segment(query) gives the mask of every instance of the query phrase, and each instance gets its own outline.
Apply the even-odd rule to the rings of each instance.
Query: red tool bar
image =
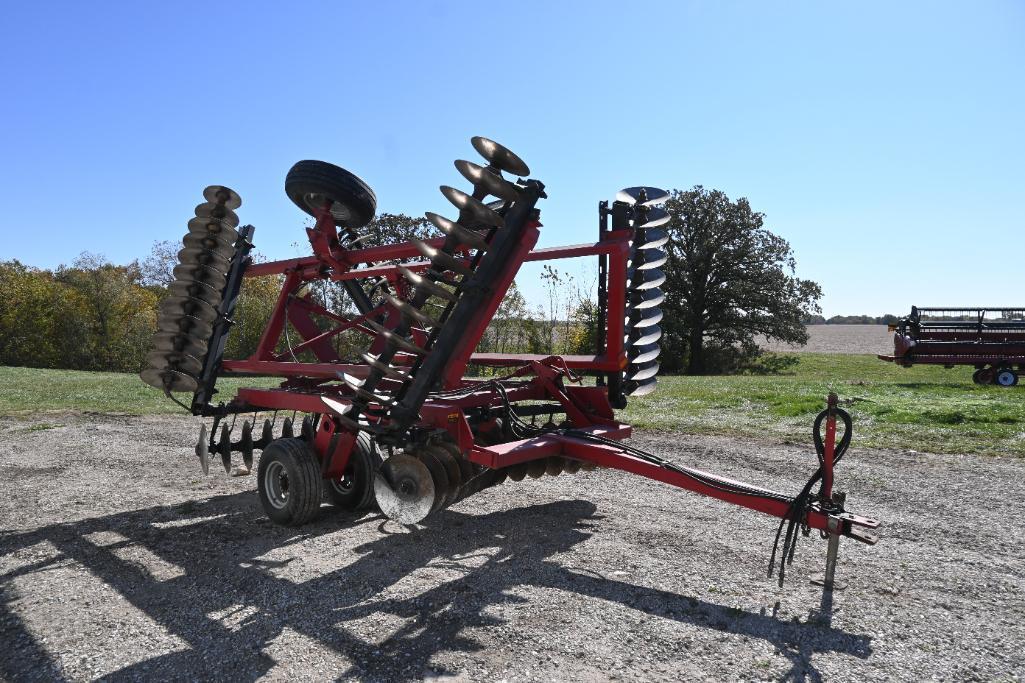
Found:
[[[237,398],[243,402],[253,407],[267,410],[293,410],[301,412],[318,413],[326,413],[323,399],[324,393],[304,393],[294,390],[249,388],[242,388],[237,391]],[[339,403],[350,404],[350,400],[343,398],[335,398]]]
[[[484,447],[475,446],[468,457],[474,462],[495,469],[554,455],[565,454],[565,438],[555,434],[549,434],[527,439]],[[625,424],[593,426],[582,430],[605,438],[619,440],[630,437],[633,428]]]

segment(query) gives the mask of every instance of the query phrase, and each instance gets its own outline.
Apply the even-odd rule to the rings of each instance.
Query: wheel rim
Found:
[[[1008,371],[1003,371],[997,374],[997,383],[1002,386],[1009,386],[1013,384],[1014,376],[1012,372]]]
[[[265,472],[264,479],[264,486],[268,502],[276,509],[282,509],[287,505],[289,493],[289,481],[287,472],[281,462],[270,462]]]
[[[354,482],[352,477],[351,470],[347,470],[345,474],[341,478],[329,480],[329,485],[333,487],[338,493],[345,495],[351,495],[354,488]]]

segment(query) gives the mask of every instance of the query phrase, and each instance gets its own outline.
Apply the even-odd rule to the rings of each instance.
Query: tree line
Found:
[[[807,341],[806,322],[819,317],[820,286],[796,276],[796,261],[788,242],[764,227],[764,215],[753,210],[746,199],[732,200],[723,193],[698,186],[686,191],[674,190],[664,206],[669,213],[665,293],[661,363],[664,372],[697,374],[777,367],[788,361],[764,355],[755,342],[756,335],[800,345]],[[160,301],[166,298],[180,243],[156,242],[147,258],[124,265],[113,264],[100,255],[84,253],[71,263],[52,270],[31,267],[14,260],[0,262],[0,365],[133,372],[142,369],[155,330]],[[484,353],[590,354],[597,352],[599,313],[593,283],[581,283],[549,264],[541,272],[544,301],[529,304],[515,285],[510,289],[477,348]],[[244,359],[254,351],[280,292],[281,280],[276,276],[245,279],[225,356]],[[363,247],[432,236],[433,229],[425,219],[384,213],[360,231],[367,235]],[[351,304],[335,283],[317,282],[303,292],[337,311],[351,310]],[[334,339],[341,357],[353,358],[367,340],[340,334]],[[295,331],[277,350],[287,352]]]

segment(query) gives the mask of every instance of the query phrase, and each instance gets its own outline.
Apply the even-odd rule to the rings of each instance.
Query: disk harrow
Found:
[[[302,525],[317,515],[322,500],[352,511],[378,506],[389,519],[410,525],[497,485],[608,468],[624,470],[781,518],[782,562],[792,561],[798,531],[820,530],[830,540],[829,573],[840,535],[873,544],[876,522],[844,511],[842,495],[833,491],[833,468],[850,442],[851,424],[832,399],[815,426],[820,467],[796,497],[684,467],[623,443],[632,429],[616,419],[614,409],[657,388],[670,217],[665,190],[646,186],[625,188],[610,202],[600,202],[598,240],[594,243],[537,249],[544,185],[516,153],[485,137],[470,139],[482,162],[456,160],[455,169],[470,187],[439,186],[453,217],[427,211],[426,220],[439,231],[433,238],[373,246],[367,231],[376,210],[376,194],[361,178],[333,164],[311,160],[297,162],[285,177],[285,194],[316,221],[306,232],[313,252],[309,257],[256,264],[249,259],[254,228],[238,224],[239,195],[222,185],[208,187],[185,236],[143,379],[166,393],[192,392],[191,413],[214,418],[209,432],[203,424],[195,451],[205,474],[216,455],[229,475],[256,474],[258,494],[268,516],[279,525]],[[523,262],[597,256],[599,335],[593,352],[577,355],[476,353],[476,347]],[[281,291],[254,354],[244,359],[224,359],[224,348],[243,277],[279,277]],[[242,387],[231,400],[214,402],[217,378],[226,375],[280,377],[278,387]],[[470,365],[493,368],[489,380],[464,377]],[[836,415],[844,416],[844,436],[836,443]]]

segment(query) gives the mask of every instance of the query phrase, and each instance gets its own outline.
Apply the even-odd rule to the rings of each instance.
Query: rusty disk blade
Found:
[[[183,238],[183,244],[186,249],[197,249],[210,251],[214,252],[225,261],[230,261],[235,252],[234,248],[231,243],[227,242],[215,234],[205,234],[189,232]]]
[[[500,227],[504,225],[504,218],[479,200],[453,187],[444,185],[440,187],[442,193],[461,213],[461,218],[465,215],[474,221],[483,225]]]
[[[198,387],[198,383],[196,379],[184,373],[165,367],[151,367],[141,372],[140,377],[145,383],[158,389],[173,392],[183,392],[194,393]]]
[[[223,256],[212,250],[185,247],[178,252],[178,258],[180,263],[185,264],[206,266],[226,275],[230,265],[230,261]]]
[[[211,202],[206,202],[196,206],[195,211],[195,216],[199,218],[214,218],[228,225],[232,228],[236,228],[239,224],[239,217],[231,210],[222,205]]]
[[[435,486],[430,472],[425,464],[417,458],[404,454],[396,454],[385,460],[375,476],[374,489],[377,502],[383,513],[392,520],[402,524],[415,524],[423,520],[432,510],[436,499]]]
[[[225,242],[234,243],[239,237],[238,233],[230,223],[212,216],[196,217],[189,220],[187,224],[190,234],[204,236],[208,236],[212,235]]]
[[[202,364],[201,360],[191,355],[186,354],[173,351],[168,352],[152,351],[146,357],[147,362],[153,367],[166,367],[193,376],[198,376],[202,370]]]
[[[615,200],[630,203],[640,203],[645,206],[654,206],[663,202],[669,197],[669,193],[659,188],[648,186],[639,186],[622,189],[618,192]]]
[[[426,212],[425,215],[431,223],[444,233],[459,243],[481,251],[486,251],[489,245],[480,234],[433,212]]]
[[[456,293],[414,272],[403,266],[396,267],[406,280],[415,287],[423,290],[433,296],[436,296],[445,300],[455,302],[458,297]]]
[[[206,355],[207,347],[205,340],[197,340],[185,334],[170,332],[158,332],[153,339],[153,350],[163,352],[176,352],[193,356],[197,358],[202,358]]]
[[[189,315],[211,323],[215,323],[219,316],[217,309],[207,302],[195,297],[188,297],[170,296],[161,301],[159,307],[160,311],[169,315]]]
[[[205,476],[209,474],[209,448],[206,424],[204,422],[201,426],[200,435],[195,447],[195,455],[199,458],[202,470]]]
[[[221,292],[203,283],[189,280],[176,280],[168,287],[168,295],[175,297],[192,297],[201,299],[212,306],[217,307],[221,301]]]
[[[512,202],[519,198],[519,188],[514,184],[503,178],[500,173],[466,160],[458,160],[453,163],[462,176],[474,185],[483,188],[487,193],[504,200]]]
[[[162,312],[158,318],[158,330],[163,332],[182,333],[198,340],[208,340],[212,334],[212,324],[195,317],[183,314],[171,315]]]
[[[435,494],[434,504],[432,506],[431,512],[437,511],[443,507],[445,503],[450,484],[446,468],[434,454],[425,449],[419,451],[415,456],[425,465],[429,471],[434,484]]]
[[[515,154],[503,145],[482,136],[471,137],[471,143],[475,150],[492,165],[501,170],[520,177],[530,175],[529,167]]]
[[[539,478],[544,475],[547,469],[547,458],[540,458],[528,462],[526,472],[532,478]]]
[[[221,204],[228,209],[238,209],[241,205],[242,201],[239,195],[234,191],[226,186],[218,185],[211,185],[204,189],[203,195],[207,202]]]

